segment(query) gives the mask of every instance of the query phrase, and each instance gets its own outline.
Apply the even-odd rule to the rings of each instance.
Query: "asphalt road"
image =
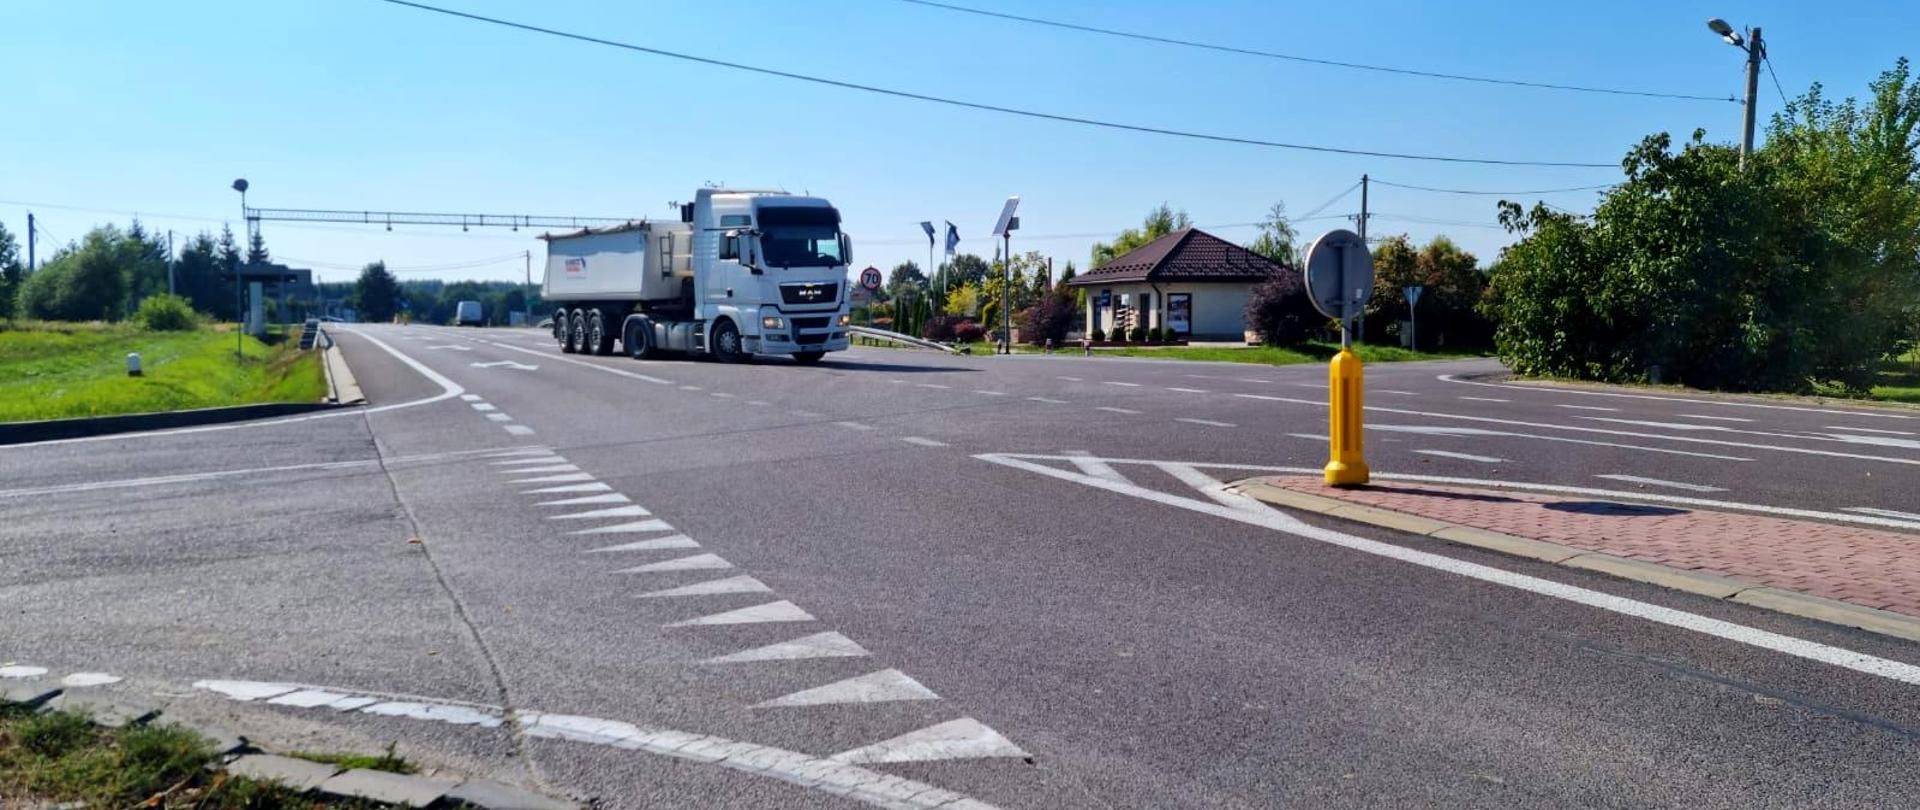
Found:
[[[1214,482],[1325,463],[1325,370],[1075,357],[949,357],[897,350],[855,350],[813,367],[563,356],[534,331],[367,326],[338,334],[372,409],[240,428],[0,448],[0,661],[109,672],[215,705],[221,699],[181,686],[210,678],[295,683],[697,733],[855,765],[998,807],[1896,807],[1920,794],[1920,649],[1904,642],[1608,578],[1215,498]],[[1372,366],[1368,371],[1368,460],[1377,473],[1612,490],[1805,510],[1821,519],[1920,529],[1920,412],[1486,383],[1490,361]],[[793,772],[707,766],[629,745],[542,737],[532,721],[489,727],[252,703],[219,705],[340,741],[397,739],[418,757],[520,778],[620,807],[864,807],[876,802],[803,785]],[[937,806],[949,795],[928,790],[895,806]]]

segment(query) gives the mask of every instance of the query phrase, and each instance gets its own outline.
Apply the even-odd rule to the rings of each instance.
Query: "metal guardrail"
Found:
[[[853,334],[872,338],[888,340],[920,348],[944,351],[950,353],[958,353],[957,349],[949,345],[892,331],[860,326],[850,326],[849,331]]]

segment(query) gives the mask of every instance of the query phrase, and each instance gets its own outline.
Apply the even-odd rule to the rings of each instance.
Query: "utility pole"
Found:
[[[168,278],[168,294],[176,294],[175,285],[173,230],[169,229],[167,233],[167,256]]]
[[[1743,135],[1740,154],[1739,167],[1744,170],[1747,159],[1753,147],[1756,117],[1758,79],[1765,53],[1761,28],[1755,25],[1749,29],[1750,40],[1746,48],[1748,56],[1747,63],[1745,104],[1744,108]]]
[[[1358,233],[1363,247],[1367,246],[1367,224],[1370,217],[1369,204],[1370,176],[1363,172],[1361,183],[1362,198],[1360,213],[1358,217]],[[1361,317],[1353,321],[1343,321],[1343,334],[1351,326],[1361,340],[1364,340],[1364,311]]]
[[[33,272],[37,267],[35,255],[37,235],[35,215],[29,212],[27,218],[28,225],[27,234],[28,251],[29,255],[28,272]]]

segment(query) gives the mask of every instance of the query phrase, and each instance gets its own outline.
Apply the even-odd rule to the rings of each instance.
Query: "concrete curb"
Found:
[[[311,403],[265,403],[252,405],[82,418],[0,423],[0,445],[15,444],[207,425],[303,414],[349,406],[324,401]]]
[[[1823,622],[1856,628],[1912,641],[1920,641],[1920,618],[1757,584],[1734,578],[1681,569],[1654,563],[1440,521],[1416,515],[1346,502],[1338,499],[1308,494],[1250,479],[1230,484],[1227,489],[1273,505],[1415,534],[1452,543],[1618,577]]]
[[[337,405],[357,405],[366,403],[366,399],[348,365],[341,350],[328,334],[323,330],[327,345],[323,351],[323,364],[328,382],[330,395],[328,401]]]

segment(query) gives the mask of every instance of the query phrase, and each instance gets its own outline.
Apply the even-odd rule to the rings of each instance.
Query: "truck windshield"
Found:
[[[762,245],[767,265],[779,268],[836,266],[844,263],[840,254],[839,232],[836,226],[825,224],[797,224],[793,225],[770,225],[763,228]]]

